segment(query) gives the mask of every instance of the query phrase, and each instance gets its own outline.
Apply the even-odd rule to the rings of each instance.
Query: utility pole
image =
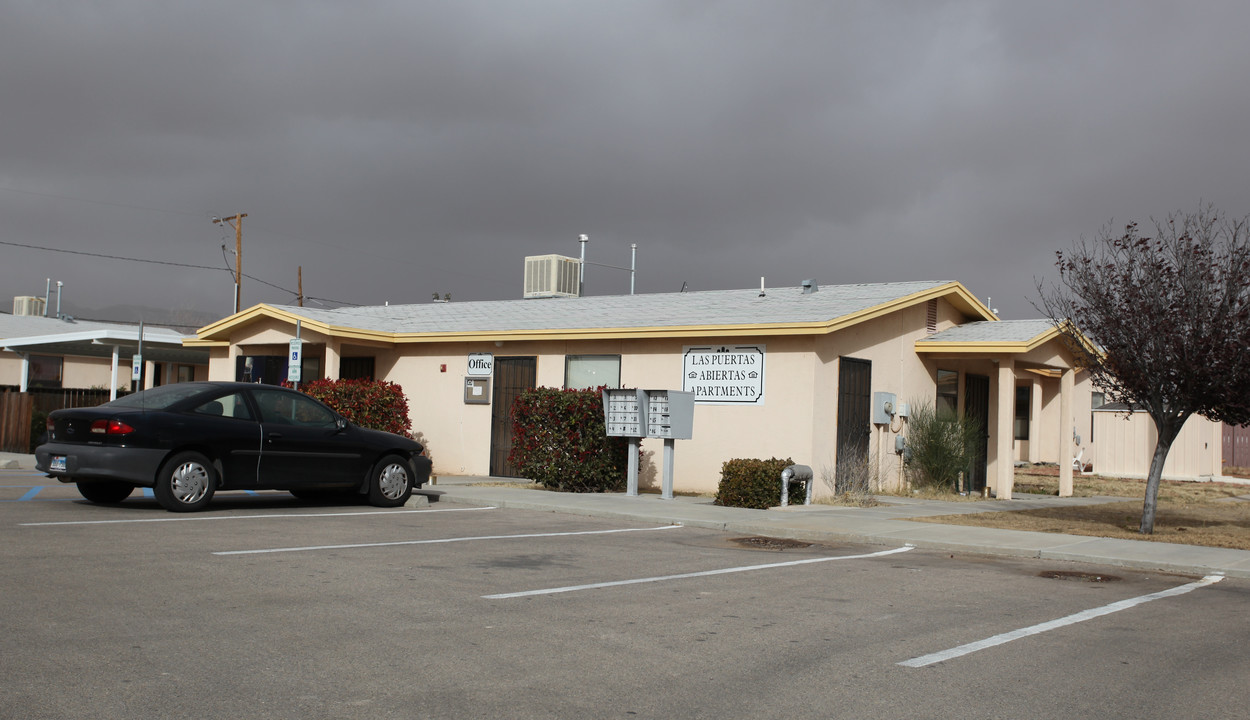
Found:
[[[247,213],[242,213],[226,218],[213,218],[213,223],[218,224],[223,222],[228,224],[235,229],[236,235],[236,256],[234,312],[238,313],[240,308],[241,292],[241,234],[242,218],[247,217]]]

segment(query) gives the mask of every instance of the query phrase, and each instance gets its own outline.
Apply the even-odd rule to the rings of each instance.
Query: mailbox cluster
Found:
[[[662,499],[672,499],[674,439],[692,439],[694,407],[694,393],[668,390],[617,389],[604,389],[603,394],[606,432],[608,436],[629,438],[627,495],[634,496],[638,495],[638,438],[660,438],[664,440]]]
[[[688,439],[692,437],[694,407],[694,393],[668,390],[618,389],[605,389],[603,393],[606,431],[609,436],[623,437],[675,439]]]

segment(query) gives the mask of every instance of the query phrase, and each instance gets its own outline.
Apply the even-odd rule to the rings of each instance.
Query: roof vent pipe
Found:
[[[802,290],[803,294],[811,294],[818,291],[818,287],[813,279],[802,280]]]

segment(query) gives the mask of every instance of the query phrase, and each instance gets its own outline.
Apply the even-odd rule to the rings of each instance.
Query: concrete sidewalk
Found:
[[[1153,542],[915,522],[907,518],[1117,502],[1124,498],[1064,498],[1040,496],[1001,502],[947,502],[882,496],[883,505],[868,508],[817,505],[765,510],[718,507],[708,498],[679,496],[667,501],[657,495],[591,494],[562,493],[489,484],[499,479],[439,476],[437,483],[419,491],[436,499],[472,504],[563,513],[649,523],[690,525],[741,534],[824,542],[844,542],[898,546],[906,544],[942,551],[1078,562],[1144,570],[1157,570],[1199,575],[1222,573],[1230,577],[1250,578],[1250,551]]]
[[[437,500],[626,520],[641,523],[678,524],[715,529],[742,535],[753,535],[831,543],[842,542],[897,546],[908,544],[941,551],[1079,562],[1144,570],[1157,570],[1199,575],[1221,572],[1230,577],[1250,578],[1250,551],[1155,542],[912,522],[908,518],[966,513],[991,512],[1114,502],[1123,498],[1064,498],[1037,496],[1001,502],[949,502],[882,496],[884,504],[870,509],[820,505],[792,506],[783,510],[755,510],[714,506],[709,498],[685,497],[663,500],[658,495],[590,494],[559,493],[491,483],[507,482],[498,478],[438,476],[437,484],[424,487],[419,494]],[[34,455],[0,453],[0,469],[34,471]]]

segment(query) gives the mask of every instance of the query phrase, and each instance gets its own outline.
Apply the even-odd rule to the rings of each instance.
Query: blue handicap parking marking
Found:
[[[33,486],[23,495],[19,499],[19,501],[28,501],[33,499],[45,486]]]

